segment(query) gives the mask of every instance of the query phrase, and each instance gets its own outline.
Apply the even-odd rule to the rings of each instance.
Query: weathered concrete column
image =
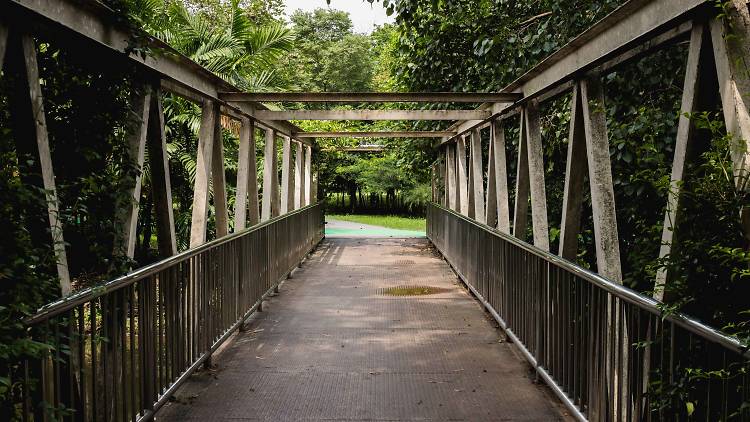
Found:
[[[304,146],[301,142],[297,141],[295,142],[296,152],[295,156],[294,185],[294,209],[298,209],[304,206],[304,198],[303,198],[305,186],[304,185],[304,163],[305,159],[304,154]]]
[[[18,91],[9,96],[11,117],[16,143],[16,148],[20,155],[37,158],[29,174],[21,174],[25,181],[44,189],[46,196],[47,211],[53,251],[55,255],[57,271],[62,295],[66,296],[72,292],[62,228],[59,218],[59,207],[48,135],[35,44],[33,38],[27,35],[9,34],[7,29],[0,24],[0,49],[4,49],[7,40],[9,62],[7,72],[15,73],[22,82],[13,88]],[[36,233],[41,237],[44,229]],[[41,180],[34,175],[41,173]],[[18,167],[29,167],[23,164]],[[0,71],[3,65],[0,61]]]
[[[276,135],[274,130],[269,128],[265,132],[263,179],[263,191],[262,198],[261,221],[267,221],[272,217],[273,204],[275,200],[274,190],[277,186],[273,179],[277,179],[276,160],[276,148],[275,141]]]
[[[588,162],[595,237],[598,273],[617,282],[622,282],[622,274],[620,262],[619,240],[616,216],[616,211],[606,121],[604,96],[600,79],[598,75],[587,78],[580,83],[580,89],[584,123],[586,130],[586,146]]]
[[[235,232],[244,229],[249,218],[250,226],[256,225],[259,221],[258,196],[255,142],[255,129],[254,122],[247,118],[242,118],[241,123],[238,167],[236,196],[235,203]]]
[[[458,205],[457,181],[455,152],[456,146],[452,144],[446,144],[446,188],[447,206],[454,211],[459,211]]]
[[[549,251],[549,236],[548,221],[546,199],[545,172],[543,160],[543,152],[541,140],[541,133],[538,109],[538,104],[535,100],[526,106],[525,120],[526,118],[525,127],[527,134],[528,168],[532,213],[532,221],[534,241],[534,245],[546,251]]]
[[[211,179],[212,165],[212,161],[216,131],[215,127],[219,117],[218,108],[214,102],[210,100],[205,100],[203,105],[197,155],[196,173],[194,187],[193,206],[192,213],[190,247],[192,248],[205,243],[206,237],[207,220],[209,200],[209,180]]]
[[[275,149],[273,156],[273,168],[274,170],[272,179],[273,187],[272,191],[273,195],[271,210],[272,216],[275,217],[280,215],[281,201],[281,189],[278,171],[279,173],[278,151]],[[274,148],[276,148],[277,144],[275,139],[274,144]]]
[[[214,148],[212,162],[212,169],[213,199],[215,214],[216,236],[218,238],[225,236],[229,233],[229,222],[226,187],[225,162],[224,157],[222,128],[218,117],[215,125]]]
[[[578,236],[580,229],[582,214],[583,188],[585,177],[588,172],[585,131],[580,89],[579,84],[575,84],[573,91],[571,105],[571,114],[569,131],[564,191],[560,239],[559,244],[558,255],[573,262],[576,258],[578,253]]]
[[[133,258],[137,236],[137,226],[142,184],[142,170],[144,166],[151,104],[151,87],[147,84],[143,84],[141,88],[135,91],[131,95],[132,114],[134,118],[127,137],[129,159],[137,166],[138,172],[128,181],[133,184],[129,187],[128,203],[120,205],[116,211],[117,215],[117,224],[120,228],[121,232],[115,240],[115,253],[123,253],[129,258]]]
[[[433,163],[430,168],[431,172],[431,201],[440,203],[440,199],[438,193],[438,182],[437,184],[438,176],[437,167],[438,167],[437,163]]]
[[[522,240],[526,240],[526,235],[528,211],[529,190],[528,149],[526,139],[527,135],[526,130],[526,110],[523,106],[520,113],[518,153],[517,160],[516,184],[514,206],[513,235]]]
[[[305,191],[305,205],[311,205],[316,199],[313,195],[312,168],[311,164],[312,152],[312,148],[309,146],[305,146],[304,181]]]
[[[671,184],[664,219],[659,257],[664,259],[671,251],[680,218],[679,211],[682,194],[681,189],[685,169],[688,163],[696,159],[710,142],[710,134],[697,129],[688,115],[696,112],[716,110],[718,103],[717,75],[711,52],[711,34],[709,29],[704,23],[695,23],[692,29],[687,61],[674,155],[670,180]],[[654,298],[663,302],[668,273],[664,267],[657,271],[654,289]]]
[[[469,211],[468,182],[466,161],[467,159],[465,137],[463,136],[459,136],[456,141],[456,146],[457,180],[458,202],[459,212],[464,215],[469,216]]]
[[[446,156],[447,154],[445,147],[440,154],[440,161],[436,165],[436,176],[438,179],[436,180],[437,186],[437,193],[438,197],[436,199],[442,206],[447,207],[447,186],[446,165],[445,165],[447,158]],[[441,182],[442,184],[442,191],[441,188]]]
[[[499,230],[510,235],[510,221],[509,198],[507,176],[507,167],[503,121],[497,120],[492,122],[490,129],[490,147],[489,151],[490,163],[488,174],[488,199],[487,210],[494,208],[493,215],[493,220],[490,220],[489,211],[487,215],[488,223],[494,223]],[[490,205],[489,192],[490,190],[494,191],[494,204]]]
[[[293,180],[294,182],[293,167],[291,140],[289,136],[282,136],[282,170],[281,193],[280,214],[284,214],[287,213],[293,209]]]
[[[481,223],[486,223],[484,197],[484,182],[482,160],[482,153],[481,134],[479,129],[474,129],[471,133],[471,146],[470,150],[471,156],[472,196],[474,208],[474,218]]]
[[[171,189],[171,180],[169,168],[169,160],[166,142],[165,122],[161,98],[160,88],[154,88],[152,92],[148,130],[148,143],[150,178],[155,211],[158,247],[160,256],[165,257],[174,255],[178,252],[177,247],[173,205]]]
[[[447,166],[444,163],[439,169],[439,177],[441,177],[443,181],[442,184],[443,188],[441,200],[442,205],[447,208],[448,206],[448,188],[447,181],[448,183],[447,172]],[[443,159],[443,164],[447,159],[447,149]]]
[[[744,191],[750,189],[750,149],[747,145],[750,141],[750,61],[750,12],[744,0],[730,0],[727,5],[727,15],[721,19],[712,19],[710,23],[710,30],[719,85],[719,89],[727,132],[731,135],[734,142],[732,146],[732,155],[735,183],[738,189]],[[750,236],[747,232],[746,237]]]

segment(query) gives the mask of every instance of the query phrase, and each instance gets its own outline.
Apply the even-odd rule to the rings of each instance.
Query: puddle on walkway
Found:
[[[379,294],[390,296],[417,296],[438,294],[443,293],[447,293],[451,289],[428,286],[394,286],[396,287],[382,288],[378,289]]]

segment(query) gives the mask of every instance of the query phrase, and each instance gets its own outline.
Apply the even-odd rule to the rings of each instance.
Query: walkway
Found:
[[[331,238],[345,237],[349,238],[354,237],[381,238],[402,238],[425,237],[425,230],[419,231],[392,229],[385,227],[333,219],[326,216],[326,225],[325,229],[326,237]]]
[[[528,368],[476,302],[460,287],[448,266],[436,256],[425,239],[338,239],[326,239],[311,258],[282,287],[279,295],[270,299],[247,332],[239,334],[215,360],[217,369],[196,374],[178,392],[176,398],[157,415],[159,420],[262,420],[266,421],[339,420],[441,420],[464,421],[530,420],[539,421],[563,420],[556,401],[542,386],[533,383]],[[420,296],[384,296],[382,288],[405,285],[431,286],[442,290],[437,294]]]

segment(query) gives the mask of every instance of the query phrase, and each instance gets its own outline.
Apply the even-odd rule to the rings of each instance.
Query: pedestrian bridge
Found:
[[[745,1],[730,0],[720,16],[713,2],[698,0],[631,0],[498,93],[244,93],[154,39],[148,45],[170,53],[145,57],[128,50],[132,34],[99,3],[74,0],[35,1],[11,0],[0,3],[0,68],[22,82],[10,116],[23,136],[16,148],[32,149],[39,162],[39,185],[46,193],[50,225],[44,233],[55,249],[62,297],[26,320],[31,338],[53,345],[46,355],[20,362],[19,411],[25,420],[379,420],[584,420],[605,421],[749,419],[747,348],[743,343],[680,313],[663,313],[661,289],[651,298],[623,286],[601,75],[676,41],[689,44],[682,108],[685,113],[705,111],[706,104],[720,102],[727,129],[739,140],[750,140],[747,61],[750,19]],[[130,137],[133,158],[143,167],[147,149],[161,260],[99,286],[71,293],[34,40],[51,34],[108,57],[135,63],[143,73],[133,77],[137,125]],[[314,155],[315,137],[345,136],[340,133],[304,133],[288,120],[451,120],[453,125],[440,132],[357,133],[352,136],[434,137],[441,156],[433,165],[433,196],[427,210],[427,239],[324,239],[324,204],[318,201]],[[165,91],[202,106],[192,213],[189,250],[177,252],[161,95]],[[573,98],[559,251],[550,251],[539,106],[570,91]],[[481,107],[464,110],[268,110],[262,101],[482,103]],[[674,192],[667,201],[661,256],[668,254],[679,217],[680,183],[696,132],[687,116],[680,117],[672,173]],[[241,124],[235,207],[228,207],[222,143],[215,141],[223,117]],[[598,273],[573,264],[586,188],[591,196]],[[135,205],[121,212],[119,245],[132,256],[137,227],[140,175],[132,179]],[[521,122],[515,186],[509,186],[503,125],[510,118]],[[735,178],[744,181],[750,156],[745,144],[732,151]],[[263,189],[258,192],[255,147],[256,129],[264,130]],[[216,238],[207,242],[209,201],[216,208]],[[281,166],[276,153],[278,137],[283,141]],[[667,274],[658,274],[656,284],[668,281]]]

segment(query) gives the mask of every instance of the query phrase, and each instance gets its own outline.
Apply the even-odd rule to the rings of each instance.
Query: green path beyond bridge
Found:
[[[55,250],[62,297],[26,320],[31,338],[52,345],[49,353],[19,363],[19,409],[25,419],[135,421],[155,419],[338,420],[578,420],[609,421],[750,419],[747,346],[683,314],[662,313],[663,284],[670,279],[665,272],[658,273],[654,298],[623,287],[615,202],[601,78],[623,64],[680,41],[689,45],[681,111],[686,114],[707,111],[707,104],[720,104],[728,132],[738,141],[731,152],[737,189],[745,189],[750,159],[750,78],[750,17],[745,0],[729,0],[721,17],[711,1],[699,0],[631,0],[497,93],[291,93],[263,94],[242,92],[155,39],[147,38],[148,45],[163,54],[142,56],[127,49],[133,35],[102,3],[76,0],[7,0],[0,2],[0,68],[22,84],[13,94],[10,112],[17,149],[34,153],[40,178],[29,177],[45,194],[50,226],[38,228]],[[148,162],[161,260],[99,286],[72,292],[45,116],[35,38],[53,37],[91,55],[90,61],[121,60],[140,69],[132,82],[137,125],[128,135],[132,159],[142,168]],[[441,156],[433,165],[432,203],[427,208],[427,240],[323,239],[324,208],[318,201],[314,141],[288,119],[451,120],[449,129],[431,133],[387,133],[391,136],[434,137]],[[162,93],[170,93],[202,107],[188,251],[177,252]],[[551,252],[539,107],[572,92],[567,163],[559,250]],[[699,132],[686,115],[680,116],[660,256],[668,256],[679,220],[680,185]],[[358,102],[483,103],[479,107],[412,110],[270,110],[260,102],[283,95],[301,102]],[[217,141],[223,119],[234,120],[241,127],[236,198],[233,209],[228,205],[222,142]],[[574,264],[587,177],[593,212],[597,274]],[[118,210],[121,246],[132,258],[139,213],[141,175],[129,175],[135,205]],[[510,188],[503,126],[512,118],[521,124],[514,186]],[[262,189],[257,186],[255,139],[263,136]],[[210,203],[215,211],[215,239],[207,241]],[[281,164],[276,151],[281,138]]]

